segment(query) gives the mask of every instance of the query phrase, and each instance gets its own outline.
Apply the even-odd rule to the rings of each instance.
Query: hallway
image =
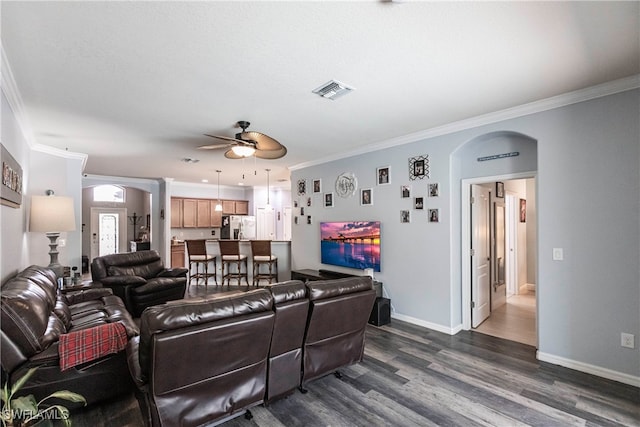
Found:
[[[489,335],[506,339],[537,347],[536,318],[536,296],[535,291],[526,291],[512,296],[507,299],[507,303],[492,312],[489,318],[488,318],[473,331]]]

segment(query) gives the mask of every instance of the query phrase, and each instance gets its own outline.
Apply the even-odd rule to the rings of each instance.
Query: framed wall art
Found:
[[[400,213],[400,222],[403,223],[410,223],[410,211],[408,210],[401,210]]]
[[[435,223],[439,222],[439,209],[430,209],[428,210],[429,216],[429,222],[433,222]]]
[[[314,179],[313,182],[313,193],[321,193],[321,180],[319,179]]]
[[[413,180],[429,178],[429,158],[428,154],[423,156],[419,156],[413,157],[409,159],[409,176],[410,180]]]
[[[297,194],[302,196],[306,194],[306,180],[304,179],[299,179],[297,182]]]
[[[0,204],[15,208],[19,208],[22,203],[23,183],[23,172],[21,167],[18,163],[5,148],[4,145],[0,144],[0,161],[2,168],[2,181],[0,187]]]
[[[519,211],[520,213],[519,216],[521,224],[526,222],[526,199],[519,199]]]
[[[359,203],[363,206],[368,206],[373,205],[372,194],[372,189],[362,189],[361,192],[361,198],[360,196],[361,203]]]
[[[356,193],[358,186],[358,182],[355,174],[349,172],[345,172],[338,176],[335,185],[335,190],[338,195],[343,198],[348,198],[352,196]]]
[[[429,197],[438,197],[439,195],[439,184],[437,183],[429,183],[428,186],[428,191]]]
[[[377,185],[383,185],[390,184],[390,167],[388,166],[384,166],[386,167],[381,167],[377,168],[376,172],[377,180]]]
[[[504,198],[504,183],[502,182],[496,182],[496,197],[499,198]]]
[[[324,196],[324,206],[328,208],[331,207],[331,208],[334,207],[334,195],[331,191],[331,193],[325,193]]]
[[[401,198],[410,198],[411,196],[411,187],[408,185],[404,185],[402,186],[401,187]]]
[[[414,208],[417,210],[422,210],[424,207],[424,198],[422,197],[415,197],[414,200]]]

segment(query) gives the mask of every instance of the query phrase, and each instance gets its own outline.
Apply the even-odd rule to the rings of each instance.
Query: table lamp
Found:
[[[48,189],[47,196],[32,196],[31,200],[30,221],[30,226],[29,228],[31,232],[45,232],[50,241],[49,246],[50,264],[47,266],[56,272],[57,277],[62,277],[63,273],[63,267],[58,261],[57,241],[61,232],[73,231],[76,229],[73,199],[69,197],[54,196],[52,191]]]

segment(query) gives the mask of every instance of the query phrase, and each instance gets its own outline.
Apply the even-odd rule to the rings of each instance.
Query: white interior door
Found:
[[[507,298],[510,296],[518,293],[517,278],[517,229],[519,210],[516,205],[518,198],[511,194],[506,194],[505,200],[506,212],[506,270],[506,285]]]
[[[262,240],[274,240],[276,235],[275,220],[275,210],[273,209],[257,208],[257,239]]]
[[[285,207],[283,211],[283,240],[288,241],[292,240],[291,239],[292,229],[292,208],[290,207]]]
[[[490,218],[489,211],[490,207],[489,192],[488,188],[473,184],[471,190],[472,197],[471,212],[471,229],[472,233],[471,242],[472,288],[471,292],[472,310],[472,327],[476,327],[486,319],[490,313]]]
[[[127,212],[126,208],[91,208],[91,259],[109,254],[127,252]]]

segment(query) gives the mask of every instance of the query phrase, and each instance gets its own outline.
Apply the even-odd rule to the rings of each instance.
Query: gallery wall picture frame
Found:
[[[372,189],[368,188],[370,189],[361,189],[360,200],[360,204],[363,206],[369,206],[373,205],[373,198]]]
[[[504,198],[504,183],[502,182],[496,182],[496,197],[499,198]]]
[[[324,193],[324,207],[327,208],[333,208],[334,206],[334,192]]]
[[[410,223],[411,221],[410,211],[408,210],[401,210],[400,213],[400,222],[403,223]]]
[[[312,224],[312,219],[311,215],[308,215],[307,218],[307,224],[310,225]]]
[[[299,179],[297,182],[297,194],[301,196],[305,195],[306,193],[306,180],[304,179]]]
[[[439,197],[439,183],[429,183],[428,186],[428,193],[429,197]]]
[[[521,223],[525,223],[526,221],[526,199],[519,199],[519,218]]]
[[[429,155],[421,155],[409,159],[409,179],[413,180],[429,178],[430,171],[429,164]]]
[[[357,178],[354,173],[350,172],[345,172],[340,174],[336,180],[335,187],[335,191],[337,195],[343,198],[348,198],[353,196],[356,194],[358,187],[358,182]]]
[[[294,216],[294,224],[297,225],[298,225],[298,216]]]
[[[440,222],[439,221],[439,209],[435,208],[436,209],[429,209],[428,212],[428,216],[429,222],[436,223]]]
[[[307,197],[306,204],[307,207],[311,207],[312,205],[312,199],[311,197]]]
[[[321,193],[322,191],[321,179],[314,179],[313,182],[313,193]]]
[[[409,185],[402,185],[401,188],[401,198],[410,198],[411,196],[411,186]]]
[[[385,167],[380,167],[376,169],[377,185],[386,185],[391,183],[390,176],[390,167],[388,166],[383,166]]]
[[[0,144],[0,161],[2,169],[2,180],[0,184],[0,204],[14,208],[20,208],[22,203],[23,187],[23,170],[19,164],[2,144]]]
[[[415,197],[414,200],[414,209],[419,210],[423,210],[424,208],[424,198],[422,197]]]

